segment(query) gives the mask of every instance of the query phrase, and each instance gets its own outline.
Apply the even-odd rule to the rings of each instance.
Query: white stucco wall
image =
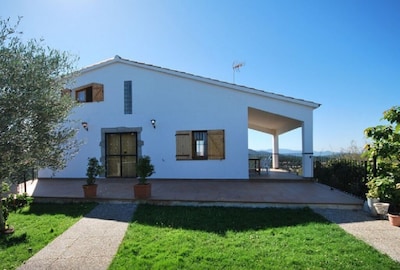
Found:
[[[153,178],[172,178],[195,179],[211,178],[234,179],[248,179],[248,106],[269,111],[279,114],[286,115],[298,120],[309,119],[312,114],[312,109],[280,100],[269,99],[261,96],[256,90],[252,93],[231,89],[223,84],[210,82],[209,80],[195,79],[191,76],[177,77],[170,73],[160,72],[116,61],[108,65],[100,65],[100,68],[93,68],[83,71],[73,87],[78,87],[92,83],[100,83],[104,85],[104,102],[83,103],[70,118],[77,119],[78,136],[84,143],[76,157],[67,164],[67,168],[54,174],[48,170],[39,171],[39,177],[85,177],[87,161],[88,157],[101,157],[101,128],[141,128],[140,138],[144,142],[140,153],[150,156],[155,167]],[[176,152],[175,133],[180,130],[213,130],[220,129],[225,130],[225,160],[197,160],[177,161],[175,156]],[[133,103],[133,114],[124,115],[124,81],[132,81]],[[84,130],[79,124],[83,121],[87,122],[89,130]],[[155,130],[150,122],[151,118],[156,120]]]
[[[225,90],[211,85],[160,73],[136,68],[128,65],[115,64],[87,73],[83,73],[76,81],[75,87],[88,84],[94,82],[104,84],[104,102],[83,103],[70,118],[78,119],[77,127],[79,128],[78,138],[84,141],[77,156],[67,164],[67,168],[59,172],[55,172],[54,177],[85,177],[87,158],[94,156],[100,159],[101,153],[101,128],[127,127],[132,128],[137,127],[142,128],[141,139],[144,144],[141,150],[142,154],[151,156],[156,172],[152,177],[157,178],[248,178],[247,149],[247,106],[243,105],[239,107],[240,102],[236,100],[235,94],[229,93]],[[175,133],[179,130],[212,130],[221,129],[225,130],[225,160],[199,160],[177,161],[175,157],[176,152]],[[133,115],[124,115],[123,103],[124,81],[132,80],[133,96]],[[53,173],[47,170],[39,171],[39,177],[51,177]],[[89,130],[85,130],[79,125],[83,121],[87,122]],[[156,130],[150,123],[150,119],[156,119]]]

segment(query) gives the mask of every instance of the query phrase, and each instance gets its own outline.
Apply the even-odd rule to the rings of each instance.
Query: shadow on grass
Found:
[[[94,203],[65,203],[67,204],[59,203],[33,203],[27,208],[25,208],[19,211],[20,214],[27,215],[35,215],[39,216],[44,215],[63,215],[76,218],[84,215],[94,208],[98,204]]]
[[[24,233],[20,235],[16,235],[12,234],[8,235],[1,234],[0,237],[0,246],[2,249],[5,248],[23,243],[29,242],[27,240],[27,233]]]
[[[224,234],[228,231],[237,231],[260,230],[270,228],[304,225],[312,223],[322,223],[329,224],[331,223],[308,208],[291,209],[281,208],[246,208],[224,207],[197,207],[175,206],[167,206],[139,205],[134,215],[133,222],[152,226],[163,227],[178,228]]]

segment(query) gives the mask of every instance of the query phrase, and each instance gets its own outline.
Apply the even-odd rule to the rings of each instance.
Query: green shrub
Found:
[[[151,160],[149,156],[144,156],[140,158],[139,159],[136,166],[137,175],[139,176],[139,183],[144,184],[147,182],[146,178],[151,176],[154,172],[154,167],[151,163]]]
[[[21,194],[10,194],[6,197],[2,199],[2,213],[7,226],[7,220],[11,211],[12,211],[16,212],[17,210],[29,205],[33,202],[33,198],[29,196],[25,193]]]

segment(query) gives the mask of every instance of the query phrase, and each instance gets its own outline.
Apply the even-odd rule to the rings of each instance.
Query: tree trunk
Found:
[[[0,232],[5,231],[5,224],[6,226],[3,214],[3,200],[2,202],[3,193],[2,186],[3,182],[0,178]]]

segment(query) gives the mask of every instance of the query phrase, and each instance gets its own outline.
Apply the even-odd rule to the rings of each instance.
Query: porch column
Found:
[[[273,142],[272,143],[272,168],[274,169],[278,169],[279,167],[279,136],[275,134],[274,134],[272,138]]]
[[[302,161],[303,177],[312,178],[313,176],[313,132],[312,117],[311,115],[311,120],[303,122],[302,131]]]

